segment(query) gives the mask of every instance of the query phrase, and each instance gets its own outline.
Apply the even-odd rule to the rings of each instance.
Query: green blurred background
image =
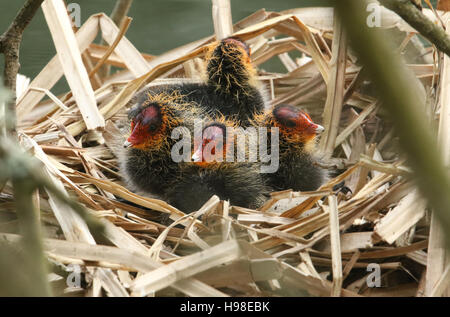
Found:
[[[213,26],[211,15],[211,0],[134,0],[128,15],[133,18],[132,22],[126,36],[139,50],[146,53],[158,55],[168,50],[212,34]],[[20,53],[21,68],[19,72],[33,78],[34,78],[56,52],[41,9],[25,31]],[[283,0],[279,1],[269,0],[231,0],[233,23],[262,8],[269,10],[278,11],[298,7],[323,5],[327,1],[308,0]],[[81,23],[85,22],[91,15],[100,12],[104,12],[109,16],[114,6],[116,0],[80,0],[74,1],[66,0],[66,4],[73,3],[79,3],[81,10]],[[4,32],[26,0],[0,0],[0,34]]]
[[[133,19],[126,36],[140,51],[155,55],[160,54],[168,50],[212,34],[214,29],[211,14],[211,0],[134,0],[128,15]],[[40,9],[25,31],[20,53],[20,60],[21,64],[20,73],[29,77],[34,78],[47,63],[56,52],[42,12]],[[231,0],[233,22],[236,22],[262,8],[271,11],[279,11],[298,7],[321,6],[326,6],[329,1],[324,0]],[[93,13],[104,12],[109,16],[117,0],[80,0],[74,1],[66,0],[66,4],[79,3],[81,10],[81,21],[82,25]],[[26,0],[0,0],[0,34],[5,31],[23,4]],[[272,61],[263,65],[266,70],[273,71],[284,71],[283,66],[273,58]],[[52,91],[57,94],[66,91],[67,87],[63,78]],[[3,55],[0,54],[0,69],[3,74]],[[432,1],[434,5],[436,0]]]

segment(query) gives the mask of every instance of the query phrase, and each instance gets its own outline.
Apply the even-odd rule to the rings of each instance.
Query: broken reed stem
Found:
[[[435,211],[446,233],[447,246],[450,246],[450,215],[448,211],[450,204],[450,179],[443,163],[441,153],[431,129],[428,124],[423,118],[421,99],[418,95],[419,88],[415,87],[416,81],[413,73],[409,70],[390,44],[382,30],[369,29],[366,24],[365,11],[368,5],[367,1],[353,0],[342,0],[337,2],[333,2],[339,13],[353,47],[363,63],[377,88],[385,108],[390,114],[400,140],[400,145],[407,154],[415,175],[419,188]]]
[[[331,247],[333,279],[331,296],[335,297],[339,297],[341,293],[343,277],[342,268],[341,250],[340,241],[339,215],[336,196],[330,195],[328,196],[329,212],[330,238]]]
[[[117,0],[110,16],[111,20],[118,26],[120,26],[123,20],[128,14],[130,8],[132,4],[133,0]],[[109,65],[103,65],[100,69],[98,73],[103,78],[107,77],[110,73],[110,70],[111,66]],[[101,43],[101,45],[107,45],[106,41],[102,38]]]
[[[105,53],[90,72],[89,71],[88,77],[91,79],[97,72],[102,66],[108,58],[113,52],[116,47],[119,43],[122,38],[125,34],[132,20],[130,17],[127,17],[121,22],[119,32],[114,41],[112,45],[108,47],[107,51]]]
[[[216,40],[221,40],[233,34],[233,28],[231,10],[230,0],[212,0],[212,14],[214,26],[215,36],[216,34]]]
[[[94,92],[92,87],[85,67],[82,61],[81,54],[76,38],[71,26],[71,21],[67,13],[63,0],[53,0],[51,1],[45,1],[42,5],[42,9],[50,31],[57,53],[61,65],[69,86],[73,92],[73,96],[88,130],[103,129],[105,124],[103,116],[99,112]]]
[[[343,28],[335,12],[334,21],[334,33],[332,45],[332,58],[330,62],[330,74],[327,85],[327,98],[324,110],[323,118],[323,123],[325,128],[325,132],[320,142],[319,149],[326,159],[332,156],[334,150],[339,127],[344,96],[345,88],[346,53],[346,37]]]
[[[450,57],[450,37],[445,32],[443,28],[429,20],[410,0],[380,0],[380,3],[387,8],[395,12],[414,28],[423,36],[429,40],[433,44],[441,51]]]
[[[4,53],[4,84],[12,93],[12,98],[6,103],[5,112],[9,120],[6,120],[5,124],[6,132],[12,137],[16,137],[16,78],[20,67],[19,58],[20,45],[21,43],[23,32],[32,19],[39,8],[43,0],[27,0],[8,28],[0,37],[0,53]]]

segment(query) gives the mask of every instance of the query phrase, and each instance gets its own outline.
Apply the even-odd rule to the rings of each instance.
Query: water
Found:
[[[212,34],[214,33],[211,12],[211,0],[134,0],[128,15],[134,18],[125,36],[142,52],[155,55],[160,54],[168,50]],[[41,9],[39,11],[25,31],[20,52],[21,73],[33,79],[55,54],[55,49]],[[298,7],[326,5],[326,1],[310,0],[231,0],[233,23],[264,7],[269,11],[279,11]],[[66,4],[74,2],[79,3],[81,10],[81,22],[84,23],[93,13],[104,12],[109,16],[114,6],[116,0],[82,0],[74,1],[66,0]],[[0,33],[6,30],[25,0],[0,0]],[[62,92],[66,86],[64,82],[60,82],[53,90],[56,94]],[[0,67],[3,74],[3,56],[0,55]]]

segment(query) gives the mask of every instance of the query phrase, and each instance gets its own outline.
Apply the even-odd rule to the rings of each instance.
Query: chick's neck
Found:
[[[216,91],[221,91],[237,95],[245,93],[256,86],[256,71],[251,63],[250,58],[241,48],[227,44],[219,45],[210,55],[207,67],[208,79],[208,84],[215,87]]]

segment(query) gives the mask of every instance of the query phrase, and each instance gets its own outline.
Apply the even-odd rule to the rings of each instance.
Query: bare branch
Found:
[[[379,0],[382,5],[398,14],[403,19],[414,28],[423,36],[436,46],[440,50],[450,57],[450,37],[448,37],[443,28],[435,24],[431,21],[409,0]]]
[[[13,97],[9,103],[6,110],[8,115],[11,119],[5,128],[10,135],[15,135],[15,102],[16,98],[15,94],[16,86],[16,77],[20,67],[19,58],[20,43],[21,43],[23,32],[32,19],[39,8],[43,0],[27,0],[27,1],[18,13],[17,15],[6,31],[0,36],[0,52],[4,54],[5,58],[4,81],[5,86],[12,91]]]
[[[25,29],[32,19],[39,8],[43,0],[27,0],[27,1],[18,13],[14,20],[0,38],[0,52],[5,53],[5,83],[7,87],[14,91],[15,85],[15,76],[12,79],[12,75],[17,75],[17,71],[13,74],[16,68],[18,71],[19,65],[7,65],[11,63],[18,63],[18,59],[19,55],[18,52],[23,33]],[[8,73],[10,70],[12,73]]]

